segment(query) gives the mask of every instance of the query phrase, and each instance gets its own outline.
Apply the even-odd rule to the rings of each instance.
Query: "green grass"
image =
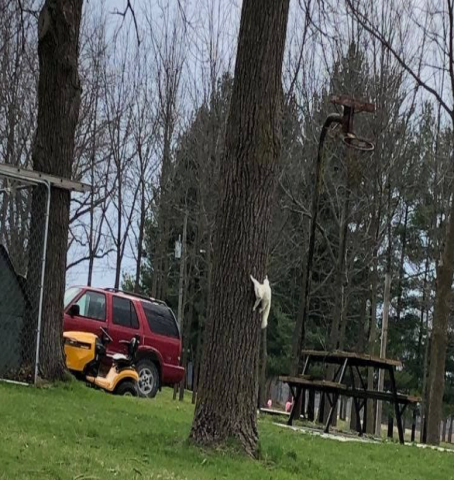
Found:
[[[207,452],[194,447],[187,441],[193,410],[189,400],[184,403],[172,402],[170,390],[164,391],[153,401],[111,396],[76,383],[45,389],[0,384],[0,479],[66,479],[70,480],[121,479],[201,480],[206,479],[263,480],[268,479],[347,480],[439,480],[454,479],[454,454],[388,444],[375,445],[354,443],[343,443],[302,434],[275,426],[270,419],[260,420],[260,460],[254,460],[230,450]]]

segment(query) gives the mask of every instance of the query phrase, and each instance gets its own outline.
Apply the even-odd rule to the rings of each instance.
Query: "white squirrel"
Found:
[[[254,290],[256,298],[256,301],[253,308],[254,312],[260,303],[261,305],[259,311],[262,315],[262,319],[261,328],[263,329],[267,327],[267,323],[270,310],[271,302],[271,290],[269,282],[267,275],[262,284],[251,275],[250,277],[254,285]]]

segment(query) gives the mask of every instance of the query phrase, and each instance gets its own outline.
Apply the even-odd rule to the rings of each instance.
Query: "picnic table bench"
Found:
[[[390,402],[394,404],[400,443],[404,444],[404,435],[402,423],[402,416],[407,405],[415,405],[422,400],[418,397],[402,394],[397,391],[394,373],[394,369],[402,366],[401,361],[352,352],[336,351],[331,352],[312,350],[303,350],[302,354],[305,358],[304,368],[301,375],[293,376],[279,376],[280,380],[289,385],[294,401],[288,424],[292,425],[303,390],[310,390],[322,392],[330,405],[330,409],[324,430],[328,432],[336,409],[339,396],[351,397],[355,404],[356,419],[360,436],[364,433],[367,414],[366,404],[368,399]],[[366,368],[381,369],[388,373],[391,387],[390,392],[371,390],[367,388],[367,381],[363,377],[361,370]],[[315,362],[339,366],[332,380],[318,379],[308,374],[310,365]],[[350,383],[345,383],[347,369],[350,373]],[[360,414],[364,409],[363,422],[361,425]]]

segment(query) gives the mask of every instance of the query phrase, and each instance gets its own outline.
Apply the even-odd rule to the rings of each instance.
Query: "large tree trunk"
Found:
[[[199,393],[190,437],[197,443],[211,445],[232,438],[238,439],[248,453],[253,454],[256,450],[258,441],[256,404],[258,384],[258,352],[260,341],[260,313],[252,313],[254,297],[250,274],[261,280],[265,277],[272,205],[277,179],[281,140],[282,90],[281,75],[289,6],[289,0],[276,1],[272,0],[244,0],[242,10],[234,82],[226,133],[226,153],[221,169],[221,192],[216,221],[212,289],[205,335]]]
[[[431,346],[429,370],[429,398],[427,428],[427,443],[434,445],[438,445],[440,441],[440,424],[442,416],[442,408],[444,389],[447,340],[448,318],[451,309],[452,291],[452,285],[454,266],[454,198],[451,202],[451,209],[445,239],[445,244],[443,252],[437,268],[436,289]]]
[[[75,131],[78,120],[81,90],[78,72],[79,42],[79,33],[82,11],[82,0],[46,0],[39,17],[38,31],[39,39],[38,47],[39,63],[38,106],[37,130],[33,148],[33,165],[35,170],[71,179]],[[65,370],[62,342],[63,314],[63,301],[65,286],[66,258],[68,235],[70,196],[68,191],[53,188],[52,193],[49,223],[42,318],[40,361],[39,373],[43,377],[50,380],[63,378]],[[44,202],[44,196],[34,195],[34,203]],[[32,218],[32,224],[42,223],[44,218]],[[32,212],[42,212],[42,205],[35,205]]]

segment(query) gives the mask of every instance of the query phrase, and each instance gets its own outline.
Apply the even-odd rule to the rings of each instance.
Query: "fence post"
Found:
[[[34,374],[34,384],[36,384],[39,371],[39,364],[40,342],[41,334],[42,314],[43,306],[44,284],[46,263],[48,232],[49,217],[50,211],[51,189],[49,182],[43,181],[47,191],[44,236],[43,242],[42,263],[41,268],[40,289],[39,298],[38,317],[36,341],[35,371]]]

